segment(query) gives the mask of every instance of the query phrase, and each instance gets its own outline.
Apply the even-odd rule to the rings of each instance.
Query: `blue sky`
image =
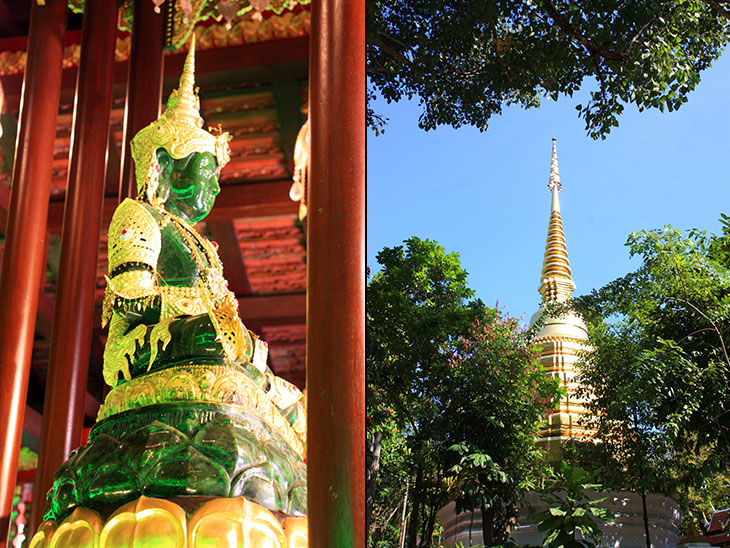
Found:
[[[576,104],[586,102],[583,94],[553,102],[545,100],[539,109],[506,108],[483,134],[468,126],[456,130],[445,126],[427,133],[416,126],[420,110],[417,102],[376,103],[376,112],[390,119],[382,136],[367,131],[367,265],[377,271],[376,256],[380,249],[397,245],[410,236],[436,240],[449,251],[458,251],[470,285],[487,305],[497,304],[512,315],[528,319],[539,305],[538,287],[546,238],[550,204],[548,183],[552,138],[556,136],[562,188],[560,195],[562,216],[577,295],[584,294],[636,268],[638,259],[630,260],[624,242],[631,231],[671,225],[682,230],[694,228],[718,232],[720,212],[730,214],[730,54],[726,54],[701,76],[703,80],[680,110],[669,114],[653,110],[640,113],[631,104],[606,140],[596,142],[585,135],[584,122],[577,117]]]

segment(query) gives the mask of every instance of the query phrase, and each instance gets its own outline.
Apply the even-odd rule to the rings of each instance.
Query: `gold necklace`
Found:
[[[183,238],[185,242],[190,248],[194,259],[201,273],[208,271],[217,271],[222,273],[223,267],[217,252],[211,243],[194,229],[189,223],[172,213],[161,207],[156,207],[163,217],[163,222],[160,223],[160,228],[164,228],[168,223],[172,223]],[[196,248],[200,250],[205,255],[208,265],[204,265]]]

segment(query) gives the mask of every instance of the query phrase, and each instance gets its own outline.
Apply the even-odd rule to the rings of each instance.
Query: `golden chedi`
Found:
[[[541,347],[539,359],[547,374],[559,379],[565,393],[554,413],[550,417],[546,426],[539,434],[538,442],[547,452],[548,461],[557,462],[561,461],[564,442],[569,439],[590,437],[592,433],[580,421],[587,413],[583,401],[577,397],[578,384],[576,379],[578,372],[578,364],[586,348],[588,333],[583,320],[573,312],[551,315],[545,311],[550,305],[569,302],[575,289],[568,255],[559,202],[559,192],[562,186],[559,173],[555,138],[553,141],[551,166],[548,188],[552,193],[551,210],[539,292],[542,298],[541,306],[531,319],[531,325],[539,319],[543,324],[536,335],[535,344]]]
[[[229,161],[228,133],[205,131],[194,86],[194,38],[178,88],[172,92],[162,117],[138,133],[131,142],[138,184],[138,199],[126,199],[116,210],[109,229],[109,267],[102,322],[110,328],[104,355],[104,379],[111,386],[86,445],[73,452],[57,472],[44,509],[44,522],[30,543],[33,548],[154,546],[159,547],[232,547],[280,548],[306,546],[306,514],[305,416],[301,392],[273,374],[266,364],[267,345],[246,329],[239,317],[237,299],[228,289],[216,248],[192,227],[209,213],[219,190],[219,171]]]

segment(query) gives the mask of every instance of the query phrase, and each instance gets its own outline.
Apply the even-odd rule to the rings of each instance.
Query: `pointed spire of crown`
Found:
[[[150,203],[155,203],[160,167],[157,161],[156,151],[162,147],[175,159],[181,159],[192,153],[209,153],[214,155],[220,168],[224,167],[230,159],[229,134],[220,130],[212,132],[203,129],[204,121],[200,114],[200,102],[195,85],[195,35],[193,34],[178,87],[170,95],[165,109],[160,118],[139,131],[131,141],[131,150],[135,165],[135,172],[139,194]]]
[[[180,79],[178,88],[172,92],[168,100],[167,107],[164,114],[165,116],[195,127],[202,127],[203,121],[200,115],[200,102],[195,89],[195,34],[193,34],[189,47],[182,74]]]
[[[179,90],[184,90],[184,94],[187,96],[195,96],[194,86],[195,88],[195,53],[196,37],[194,33],[189,46],[189,50],[184,65],[179,84]]]
[[[552,192],[551,211],[540,286],[539,291],[542,296],[542,303],[553,301],[565,301],[570,299],[575,288],[570,266],[562,223],[558,193],[561,188],[556,148],[556,139],[553,137],[553,143],[550,176],[548,187]]]

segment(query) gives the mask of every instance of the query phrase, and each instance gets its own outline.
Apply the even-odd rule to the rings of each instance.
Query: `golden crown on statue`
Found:
[[[170,94],[166,109],[159,119],[138,132],[131,142],[131,150],[135,165],[135,171],[139,195],[154,204],[160,168],[155,154],[158,149],[163,148],[175,159],[181,159],[194,152],[208,152],[214,155],[218,162],[218,167],[222,168],[230,159],[229,134],[219,131],[215,134],[202,129],[204,123],[200,113],[200,102],[195,89],[195,34],[193,36],[178,87]]]

